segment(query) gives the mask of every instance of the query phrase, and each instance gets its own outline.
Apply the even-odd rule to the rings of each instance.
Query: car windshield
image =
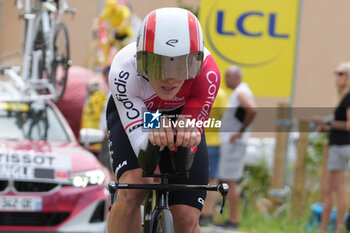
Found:
[[[70,140],[68,134],[58,116],[51,106],[43,102],[35,103],[36,102],[28,103],[0,102],[0,139],[6,139],[21,140],[25,139],[32,140],[41,140],[52,141],[69,142]]]

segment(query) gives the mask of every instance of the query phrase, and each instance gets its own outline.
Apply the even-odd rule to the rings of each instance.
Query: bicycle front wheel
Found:
[[[70,49],[68,33],[67,29],[65,24],[60,23],[56,25],[53,43],[53,60],[51,66],[51,70],[50,81],[54,88],[55,92],[56,99],[57,101],[61,99],[64,93],[66,87],[68,72],[68,70],[71,64],[70,57]]]
[[[174,233],[173,220],[171,213],[168,209],[163,209],[165,210],[156,211],[154,214],[153,218],[152,231],[150,232],[155,233]]]

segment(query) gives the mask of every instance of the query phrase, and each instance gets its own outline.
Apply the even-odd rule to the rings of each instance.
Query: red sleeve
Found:
[[[220,86],[220,73],[218,67],[213,58],[212,55],[208,55],[204,60],[203,71],[199,75],[194,78],[190,91],[190,95],[186,102],[182,111],[182,115],[184,115],[192,120],[193,119],[204,122],[204,121],[208,120],[210,112]],[[202,134],[203,131],[203,127],[199,129]]]

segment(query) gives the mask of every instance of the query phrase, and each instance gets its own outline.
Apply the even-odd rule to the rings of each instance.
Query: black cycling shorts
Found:
[[[127,135],[122,124],[116,107],[113,99],[111,96],[108,101],[107,112],[107,126],[109,134],[109,150],[111,158],[111,164],[118,181],[121,176],[124,172],[129,170],[139,168],[138,161],[130,143]],[[201,142],[198,147],[194,159],[193,164],[190,170],[189,179],[183,177],[177,178],[170,178],[168,183],[177,184],[188,184],[207,185],[209,178],[209,164],[207,147],[205,137],[203,132]],[[201,211],[206,197],[206,191],[184,191],[180,192],[169,192],[169,205],[182,204],[194,207]],[[166,155],[162,155],[160,166],[161,171],[170,173],[172,170],[170,159],[167,159]]]

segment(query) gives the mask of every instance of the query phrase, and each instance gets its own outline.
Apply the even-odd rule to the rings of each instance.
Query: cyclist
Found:
[[[138,163],[137,157],[140,151],[145,149],[149,142],[162,148],[169,153],[179,146],[191,148],[195,153],[194,159],[188,178],[170,178],[168,183],[200,184],[204,185],[208,184],[208,174],[209,170],[208,155],[203,128],[196,125],[190,125],[186,128],[180,128],[188,121],[207,120],[213,103],[220,85],[220,74],[217,66],[213,58],[204,46],[202,30],[198,19],[189,11],[179,8],[161,8],[153,11],[146,16],[140,28],[136,43],[132,43],[126,46],[114,56],[109,75],[109,83],[111,94],[107,108],[107,122],[111,161],[118,183],[153,183],[153,178],[142,178],[142,170]],[[140,208],[147,192],[143,190],[119,190],[116,202],[110,212],[108,228],[109,233],[118,233],[141,232],[141,221]],[[181,233],[200,232],[198,221],[206,195],[205,191],[185,192],[169,192],[169,205],[173,216],[175,233]],[[172,125],[168,117],[161,117],[162,128],[149,130],[143,129],[143,114],[145,110],[154,112],[158,110],[169,115],[179,115]],[[171,171],[171,164],[163,152],[162,158],[166,161],[160,165],[161,171]],[[170,124],[174,127],[162,127]]]

